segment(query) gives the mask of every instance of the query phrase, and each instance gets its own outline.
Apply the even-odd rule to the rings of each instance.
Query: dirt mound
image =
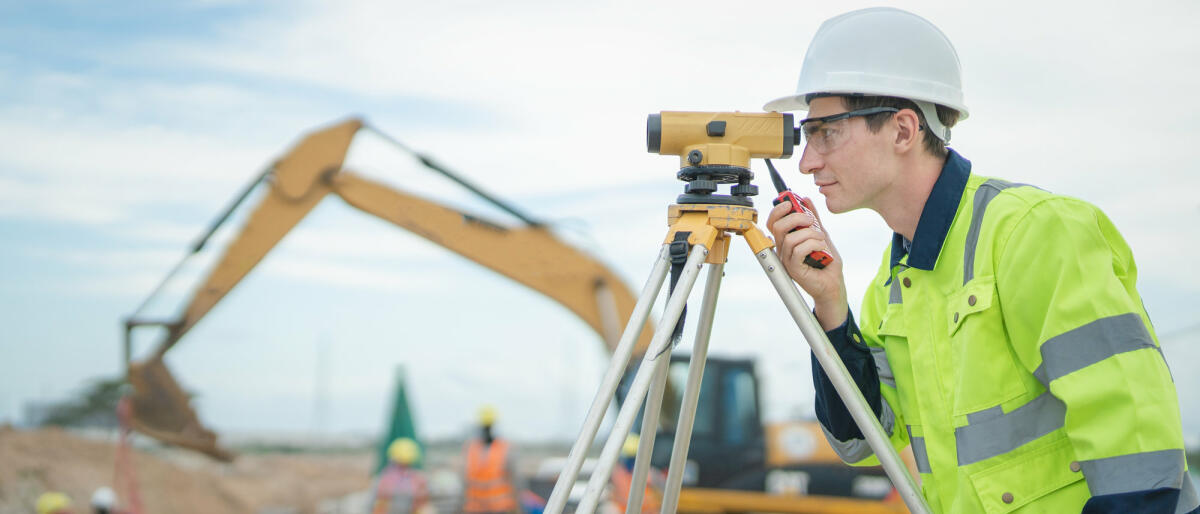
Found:
[[[137,450],[134,457],[143,504],[148,514],[189,514],[283,512],[315,514],[320,501],[368,489],[370,484],[371,455],[367,453],[348,455],[278,454],[243,455],[230,464],[222,464],[182,451],[157,449],[150,452]],[[48,489],[66,492],[75,500],[77,513],[86,512],[87,501],[97,486],[114,484],[115,440],[91,440],[59,429],[19,430],[0,427],[0,514],[32,514],[37,496]]]

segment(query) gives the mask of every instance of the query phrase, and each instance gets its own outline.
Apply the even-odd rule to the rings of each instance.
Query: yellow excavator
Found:
[[[624,320],[628,318],[637,299],[605,265],[556,238],[548,227],[470,184],[423,155],[417,154],[423,164],[440,172],[524,221],[524,227],[510,228],[438,204],[369,179],[342,167],[353,137],[362,129],[373,130],[360,120],[350,119],[311,133],[251,183],[196,244],[189,255],[199,252],[219,226],[265,181],[267,191],[203,282],[197,287],[179,318],[165,321],[139,318],[149,300],[126,320],[125,354],[129,381],[133,387],[133,428],[162,441],[198,451],[223,461],[233,457],[216,443],[215,433],[203,427],[189,405],[187,396],[164,364],[163,356],[259,263],[261,259],[325,197],[334,194],[353,207],[393,223],[548,296],[569,309],[602,336],[609,348],[615,346]],[[131,363],[132,330],[147,326],[166,327],[166,335],[146,359]],[[645,330],[638,347],[648,345],[651,330]],[[403,144],[375,131],[399,146]]]
[[[201,424],[186,394],[163,362],[163,356],[257,265],[266,254],[322,200],[332,193],[353,207],[390,222],[507,277],[560,303],[598,333],[609,351],[614,349],[637,300],[632,291],[604,264],[555,237],[549,227],[487,193],[418,152],[358,119],[348,119],[308,134],[246,187],[194,245],[186,258],[125,322],[124,355],[132,391],[133,429],[166,443],[191,449],[225,462],[234,456],[218,444],[216,434]],[[751,363],[709,356],[709,371],[723,376],[705,377],[705,388],[723,387],[701,396],[701,405],[720,401],[699,412],[738,433],[720,431],[707,441],[701,431],[694,435],[691,460],[701,467],[701,480],[682,491],[680,512],[903,512],[903,505],[879,503],[889,485],[881,470],[850,468],[839,462],[813,422],[763,427],[758,410],[758,389]],[[513,228],[463,212],[369,179],[342,167],[352,140],[362,130],[368,130],[417,157],[420,162],[525,223]],[[202,250],[218,228],[262,185],[267,190],[175,320],[144,319],[141,314],[188,258]],[[132,357],[132,332],[139,327],[165,327],[165,334],[146,358],[135,362]],[[653,333],[647,322],[634,352],[640,356]],[[673,423],[664,423],[660,438],[669,452]],[[846,478],[830,486],[819,485],[832,472]],[[725,391],[722,384],[739,384],[741,389]],[[738,395],[744,401],[724,403]],[[686,367],[686,357],[673,358]],[[819,494],[823,496],[800,497],[796,494]]]

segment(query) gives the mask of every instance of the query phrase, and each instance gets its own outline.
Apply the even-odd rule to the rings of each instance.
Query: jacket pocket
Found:
[[[995,298],[995,285],[992,277],[978,277],[948,297],[945,313],[947,324],[947,335],[956,374],[953,415],[961,416],[987,409],[1028,394],[1019,364],[1009,342],[1000,307]]]
[[[1022,453],[1001,464],[968,474],[985,512],[1002,514],[1013,511],[1082,480],[1083,474],[1070,468],[1075,455],[1068,439],[1064,437],[1041,449]],[[1083,497],[1088,496],[1084,490]]]
[[[970,281],[961,289],[953,294],[948,298],[947,309],[948,333],[953,337],[970,320],[977,320],[971,316],[986,317],[982,314],[992,308],[995,294],[995,288],[994,279],[985,279],[981,278]]]

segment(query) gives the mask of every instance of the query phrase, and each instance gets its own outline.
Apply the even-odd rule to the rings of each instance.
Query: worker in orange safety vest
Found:
[[[480,436],[469,441],[465,447],[466,462],[465,467],[466,481],[463,513],[505,513],[520,512],[510,464],[509,442],[493,435],[493,427],[496,417],[496,410],[490,406],[484,406],[479,413]]]
[[[621,452],[621,460],[614,469],[611,477],[612,493],[611,499],[618,512],[625,513],[632,487],[632,471],[636,458],[640,438],[636,435],[629,435],[623,445]],[[661,488],[665,481],[661,471],[650,467],[647,479],[641,507],[641,513],[655,513],[661,510]]]

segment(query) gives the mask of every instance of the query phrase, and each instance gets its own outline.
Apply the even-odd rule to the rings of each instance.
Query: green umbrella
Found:
[[[377,450],[377,463],[375,467],[375,474],[385,467],[388,462],[387,451],[389,445],[398,438],[407,437],[417,442],[422,448],[421,455],[413,465],[414,468],[423,468],[424,460],[424,448],[416,433],[414,418],[410,410],[405,390],[405,376],[403,366],[398,366],[395,390],[393,398],[391,414],[386,421],[387,425],[384,432],[384,436],[380,439]]]

